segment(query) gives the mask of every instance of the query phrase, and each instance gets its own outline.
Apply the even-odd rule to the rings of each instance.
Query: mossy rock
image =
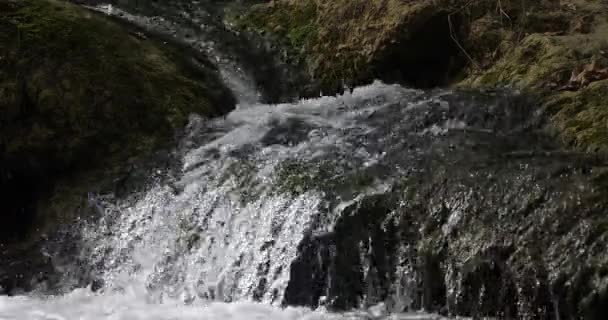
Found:
[[[483,43],[492,42],[498,53],[487,67],[482,64],[481,69],[471,73],[459,86],[473,88],[503,86],[508,86],[531,92],[543,98],[545,108],[551,116],[550,127],[565,146],[588,152],[598,152],[605,154],[608,149],[608,127],[606,115],[606,103],[602,97],[608,89],[605,80],[596,78],[583,84],[570,82],[585,68],[593,64],[599,69],[608,67],[608,57],[604,54],[608,48],[608,21],[600,17],[608,11],[608,6],[594,1],[576,4],[577,10],[566,10],[562,6],[547,4],[535,8],[519,18],[519,25],[508,30],[496,25],[484,29],[484,37],[472,38],[469,47],[474,52]],[[493,31],[496,37],[488,37],[489,31]],[[502,29],[502,36],[495,33]]]
[[[255,29],[256,31],[263,32],[274,33],[286,42],[289,48],[293,49],[295,55],[299,54],[317,36],[316,32],[318,28],[316,24],[317,14],[317,9],[314,2],[306,1],[293,3],[276,2],[269,5],[256,5],[245,15],[236,19],[236,23],[242,27]]]
[[[608,92],[608,80],[604,80],[593,83],[577,92],[565,92],[558,95],[547,103],[547,108],[554,109],[555,114],[553,117],[554,122],[558,129],[559,135],[565,143],[589,152],[599,152],[603,154],[608,154],[608,103],[605,96]]]
[[[456,5],[447,1],[420,1],[416,2],[392,1],[343,0],[331,2],[322,2],[310,0],[294,1],[284,0],[254,6],[246,13],[235,20],[238,28],[262,34],[283,49],[286,60],[301,65],[325,94],[330,94],[344,88],[370,82],[375,79],[394,80],[426,86],[441,82],[446,73],[452,74],[450,58],[457,60],[461,58],[455,51],[455,43],[450,39],[447,16]],[[441,67],[437,80],[431,80],[436,75],[435,70],[421,70],[421,65],[429,69]],[[437,33],[436,38],[423,37],[422,34]]]
[[[535,89],[540,89],[544,86],[552,84],[562,83],[570,74],[575,65],[576,61],[573,57],[573,52],[566,47],[560,45],[557,39],[539,34],[532,34],[524,39],[512,52],[506,53],[504,57],[488,70],[483,72],[479,77],[473,77],[468,79],[468,85],[475,87],[510,85],[520,88]]]
[[[462,71],[470,61],[494,63],[497,59],[495,52],[513,47],[513,41],[526,33],[538,33],[570,29],[569,16],[556,5],[548,3],[524,3],[514,0],[472,2],[463,0],[415,1],[340,0],[331,2],[308,0],[277,0],[265,4],[252,6],[248,12],[236,20],[237,27],[270,36],[282,48],[287,59],[303,64],[314,80],[318,82],[326,94],[346,86],[353,86],[379,79],[390,82],[398,82],[418,87],[429,87],[445,85],[462,78]]]
[[[139,36],[138,30],[118,23],[72,4],[55,0],[0,0],[0,185],[4,194],[26,193],[5,205],[2,226],[19,233],[24,231],[10,226],[20,219],[17,212],[35,210],[35,208],[24,209],[24,203],[34,203],[40,195],[52,189],[57,179],[85,172],[96,172],[100,174],[88,182],[111,181],[129,159],[144,156],[172,141],[176,130],[183,128],[190,113],[197,113],[208,116],[224,114],[233,108],[235,101],[231,93],[222,83],[215,69],[204,58],[190,53],[183,47]]]

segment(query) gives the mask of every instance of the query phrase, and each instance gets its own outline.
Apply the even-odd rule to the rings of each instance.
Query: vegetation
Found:
[[[288,60],[304,63],[312,77],[327,92],[337,91],[345,85],[352,85],[370,78],[375,73],[373,60],[385,52],[395,34],[396,29],[403,23],[408,25],[409,21],[400,21],[404,15],[420,14],[424,5],[403,4],[399,1],[390,1],[386,6],[377,1],[345,1],[323,2],[311,0],[303,1],[274,1],[269,4],[253,6],[251,10],[237,19],[237,25],[241,28],[278,38],[278,43],[284,47]]]
[[[280,39],[284,40],[288,46],[296,51],[293,52],[297,55],[301,53],[303,49],[312,44],[311,42],[317,35],[317,14],[315,2],[304,2],[301,4],[294,4],[292,5],[280,2],[267,6],[254,6],[247,16],[235,21],[243,27],[251,27],[271,33],[275,33]]]

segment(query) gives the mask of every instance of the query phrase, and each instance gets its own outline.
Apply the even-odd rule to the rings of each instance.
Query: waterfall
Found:
[[[29,298],[0,298],[0,319],[11,319],[25,316],[37,319],[55,319],[53,313],[74,315],[91,313],[100,318],[137,319],[139,311],[142,318],[150,319],[159,311],[159,319],[195,319],[188,314],[203,314],[202,319],[218,319],[220,314],[253,312],[262,313],[261,318],[298,319],[343,317],[368,318],[375,314],[370,311],[338,315],[294,309],[276,309],[288,304],[285,295],[295,276],[292,266],[302,253],[301,247],[309,238],[332,234],[337,223],[352,205],[367,196],[386,193],[391,179],[370,181],[338,196],[313,184],[320,178],[327,183],[380,166],[388,158],[386,122],[376,120],[376,116],[391,109],[420,110],[419,104],[429,101],[423,92],[377,82],[334,97],[323,97],[278,105],[244,104],[224,118],[205,119],[193,114],[184,137],[176,151],[180,160],[178,170],[154,183],[145,191],[120,199],[110,195],[90,195],[88,204],[98,212],[99,219],[83,220],[78,229],[79,264],[62,260],[66,284],[74,283],[69,278],[87,273],[96,288],[77,289],[57,298],[34,302]],[[400,290],[398,302],[405,306],[410,293]],[[368,252],[361,246],[360,254],[364,259]],[[36,312],[26,311],[34,303]],[[324,293],[314,304],[326,299]],[[275,308],[260,306],[251,303],[261,303]],[[175,304],[184,309],[174,310]],[[358,307],[367,308],[362,302]]]
[[[188,34],[189,44],[213,58],[223,78],[239,99],[239,106],[227,116],[211,119],[193,115],[173,153],[174,164],[149,173],[152,183],[125,196],[113,194],[89,194],[89,215],[61,232],[70,236],[47,244],[44,251],[62,276],[61,285],[51,293],[44,285],[30,294],[11,297],[0,296],[0,320],[103,319],[281,319],[443,319],[424,310],[454,315],[462,310],[531,314],[543,298],[516,296],[516,290],[524,286],[504,264],[514,245],[494,234],[513,234],[521,221],[503,217],[528,215],[544,217],[561,212],[556,203],[562,193],[552,190],[554,172],[572,171],[572,180],[582,175],[565,153],[546,161],[556,146],[539,131],[539,116],[525,95],[507,90],[464,92],[449,90],[417,90],[378,81],[340,94],[277,104],[265,103],[251,75],[240,67],[238,62],[207,38],[212,32],[193,33],[159,17],[142,17],[104,6],[95,8],[155,31]],[[573,191],[582,193],[591,188],[582,184]],[[68,245],[75,251],[65,255],[61,248]]]
[[[403,96],[417,94],[412,90],[377,83],[340,96],[301,101],[293,104],[244,106],[228,115],[225,119],[205,120],[193,115],[185,143],[190,148],[183,151],[181,175],[169,184],[156,185],[144,194],[116,203],[99,200],[104,212],[101,220],[84,229],[83,237],[91,265],[98,266],[101,280],[111,287],[121,285],[120,278],[138,276],[145,282],[147,288],[161,301],[165,295],[188,302],[197,299],[224,301],[252,300],[280,306],[290,278],[291,264],[297,257],[299,245],[307,235],[332,232],[333,224],[340,215],[340,208],[332,209],[325,200],[323,191],[311,189],[296,193],[285,186],[285,164],[324,161],[329,157],[340,157],[346,170],[359,170],[359,166],[371,166],[382,159],[383,154],[371,149],[375,142],[357,145],[352,140],[364,137],[376,129],[362,121],[383,107],[400,102]],[[361,194],[380,192],[385,188],[381,182],[370,184]]]

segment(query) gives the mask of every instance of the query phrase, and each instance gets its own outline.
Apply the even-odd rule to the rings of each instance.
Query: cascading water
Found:
[[[177,33],[194,47],[215,58],[219,71],[241,102],[235,111],[219,119],[205,119],[193,114],[184,135],[174,151],[175,167],[158,169],[144,191],[133,191],[130,195],[90,194],[88,203],[92,213],[70,228],[56,241],[50,241],[44,250],[62,277],[60,283],[44,283],[27,295],[0,298],[0,320],[121,319],[437,319],[441,317],[415,311],[426,309],[448,314],[538,314],[547,315],[538,279],[546,276],[508,270],[504,261],[514,249],[512,233],[521,232],[519,216],[540,217],[537,226],[562,209],[553,203],[569,203],[592,188],[583,183],[587,160],[577,158],[576,164],[539,130],[542,119],[523,94],[506,91],[471,92],[421,91],[377,82],[340,95],[274,105],[261,103],[253,78],[211,41],[204,41],[212,33],[202,26],[199,34],[158,18],[147,18],[112,9],[112,13],[150,30]],[[504,222],[492,233],[497,218]],[[565,187],[556,191],[555,180]]]
[[[110,195],[91,195],[89,202],[99,213],[99,218],[80,226],[78,265],[57,265],[64,270],[66,284],[71,283],[69,278],[86,273],[93,282],[93,288],[77,289],[59,297],[0,297],[0,319],[344,319],[363,319],[383,316],[382,307],[359,313],[333,314],[302,309],[278,309],[287,302],[285,295],[294,275],[292,265],[298,258],[300,247],[307,237],[332,233],[336,222],[348,206],[363,196],[386,192],[390,179],[371,181],[359,189],[345,193],[330,201],[324,190],[296,184],[315,175],[293,167],[332,165],[332,176],[321,177],[329,183],[338,177],[377,167],[387,159],[387,144],[392,140],[386,133],[399,135],[399,125],[388,131],[380,126],[390,124],[376,121],[376,115],[389,108],[416,110],[429,103],[421,92],[392,85],[376,83],[337,97],[326,97],[279,105],[242,105],[224,118],[208,120],[193,115],[178,152],[182,159],[182,170],[170,177],[166,177],[145,191],[117,201]],[[463,124],[447,121],[439,126],[430,126],[428,132],[445,132],[451,128],[462,128]],[[401,314],[398,319],[416,318],[421,316]],[[404,292],[399,300],[405,304],[408,292]],[[436,107],[447,108],[441,101]],[[362,247],[360,255],[367,255]]]
[[[283,178],[284,164],[296,161],[305,163],[328,157],[341,157],[345,168],[370,166],[382,159],[383,155],[364,144],[356,145],[349,141],[362,139],[374,129],[361,121],[380,108],[399,101],[415,91],[377,84],[337,98],[323,98],[276,106],[260,105],[242,108],[221,119],[208,121],[193,117],[187,138],[198,142],[186,141],[190,148],[183,156],[183,173],[176,181],[156,186],[140,197],[123,203],[110,203],[93,199],[105,212],[100,223],[84,230],[93,265],[100,266],[101,279],[111,286],[121,286],[117,279],[135,274],[145,279],[146,286],[160,302],[166,296],[188,302],[197,299],[227,301],[251,299],[270,304],[282,305],[290,276],[290,265],[297,255],[298,247],[307,233],[329,233],[340,212],[331,212],[320,191],[312,190],[294,194],[285,188]],[[360,193],[371,193],[384,188],[382,183],[371,185]]]

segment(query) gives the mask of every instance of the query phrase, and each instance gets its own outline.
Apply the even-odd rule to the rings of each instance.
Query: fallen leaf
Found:
[[[593,61],[586,65],[576,68],[572,71],[571,76],[566,85],[562,86],[559,90],[564,90],[568,91],[577,90],[590,84],[590,83],[606,79],[608,79],[608,67],[604,68],[600,68],[595,58]]]

